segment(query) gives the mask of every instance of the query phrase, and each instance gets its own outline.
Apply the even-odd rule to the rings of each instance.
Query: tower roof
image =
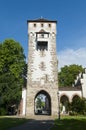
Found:
[[[55,20],[50,20],[42,18],[38,18],[40,19],[31,20],[27,20],[27,22],[48,22],[57,23],[57,21]]]
[[[49,32],[44,31],[46,30],[41,29],[39,32],[35,32],[39,34],[41,33],[45,34],[49,34]]]

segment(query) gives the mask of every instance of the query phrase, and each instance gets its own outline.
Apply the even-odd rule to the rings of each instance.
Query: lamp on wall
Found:
[[[58,120],[60,120],[60,102],[59,91],[57,92],[58,102]]]

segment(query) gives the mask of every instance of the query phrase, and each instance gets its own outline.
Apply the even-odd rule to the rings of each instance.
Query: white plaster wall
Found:
[[[50,33],[54,32],[56,35],[56,23],[49,23],[51,22],[47,23],[49,22],[45,23],[47,22],[43,23],[45,22],[41,23],[43,22],[37,23],[33,22],[32,24],[32,22],[28,24],[28,34],[31,32],[36,33],[34,32],[38,32],[42,29],[43,29],[47,32],[51,32]],[[47,26],[50,24],[51,24],[51,27]],[[41,27],[41,25],[42,24],[45,26]],[[36,27],[34,27],[34,24],[36,24]]]
[[[73,96],[78,95],[76,96],[82,97],[82,92],[80,91],[59,91],[59,93],[60,97],[64,95],[67,96],[70,102],[72,101]]]
[[[32,40],[33,39],[31,43],[29,41],[29,44],[33,44],[33,50],[34,48],[33,57],[34,57],[32,66],[31,67],[32,71],[33,69],[32,76],[32,81],[40,81],[40,79],[46,75],[48,75],[48,79],[49,81],[53,81],[53,79],[54,79],[52,74],[53,72],[52,64],[51,63],[52,59],[51,59],[52,57],[50,53],[52,48],[53,47],[51,46],[56,44],[55,41],[56,43],[55,39],[53,43],[52,40],[53,38],[51,34],[53,33],[55,34],[54,38],[57,38],[55,37],[56,35],[56,23],[49,23],[51,22],[47,23],[46,22],[44,23],[45,22],[41,23],[43,22],[38,23],[40,22],[36,23],[32,22],[33,23],[29,23],[28,26],[28,31],[29,37],[32,32],[33,34]],[[40,52],[41,54],[40,50],[36,50],[36,32],[38,32],[42,29],[47,32],[49,32],[49,36],[47,39],[46,37],[42,39],[40,37],[39,40],[42,41],[40,40],[44,41],[48,41],[48,48],[47,52],[45,49],[44,54],[46,56],[41,57],[43,56],[40,56]],[[44,62],[45,68],[45,69],[43,72],[40,68],[40,66],[39,68],[41,62]],[[34,24],[36,24],[36,27],[34,27]],[[41,24],[43,24],[43,27],[41,27]],[[51,27],[49,27],[49,24],[51,24]],[[31,38],[30,36],[29,38]]]
[[[84,98],[86,98],[86,73],[84,74],[83,75],[83,79],[81,79],[82,89],[82,93]]]
[[[26,103],[26,88],[23,88],[22,91],[22,101],[23,99],[22,106],[22,115],[25,115]]]
[[[34,70],[34,74],[33,72],[32,77],[33,81],[36,81],[41,80],[39,79],[47,74],[49,75],[49,79],[53,79],[51,63],[50,64],[51,58],[50,53],[47,51],[44,52],[46,56],[44,57],[40,57],[40,53],[39,55],[40,51],[38,50],[39,51],[35,51],[35,56],[33,66]],[[41,62],[44,62],[45,68],[45,70],[43,71],[39,68],[41,67],[39,67]]]

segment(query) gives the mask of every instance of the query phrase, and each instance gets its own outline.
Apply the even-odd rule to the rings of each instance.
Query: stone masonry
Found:
[[[56,27],[57,21],[48,20],[44,19],[40,18],[42,19],[33,20],[29,20],[27,21],[28,27],[28,64],[27,82],[26,97],[26,105],[25,112],[26,116],[34,116],[35,102],[35,100],[37,93],[44,91],[50,96],[51,108],[51,116],[57,115],[58,111],[58,100],[57,95],[58,89],[57,64],[56,44]]]

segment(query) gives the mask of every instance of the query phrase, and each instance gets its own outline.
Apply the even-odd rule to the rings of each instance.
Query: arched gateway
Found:
[[[33,115],[41,113],[42,114],[57,115],[58,111],[58,102],[57,93],[58,89],[57,72],[57,64],[56,45],[56,25],[57,21],[48,20],[44,19],[40,18],[42,19],[33,20],[29,20],[27,21],[28,27],[28,37],[29,41],[28,60],[28,65],[27,82],[26,101],[26,108],[25,112],[26,116],[33,116]],[[37,102],[40,101],[40,97],[42,97],[45,102],[45,106],[42,107],[38,106]],[[39,98],[38,96],[39,95]]]
[[[51,115],[51,97],[50,96],[46,91],[42,90],[38,92],[35,97],[34,102],[35,103],[34,108],[34,113],[37,115]]]

